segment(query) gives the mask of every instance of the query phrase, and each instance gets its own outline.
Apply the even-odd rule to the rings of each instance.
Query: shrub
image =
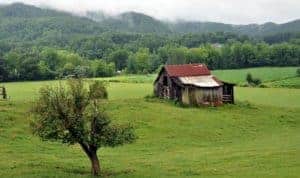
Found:
[[[253,79],[251,73],[248,73],[246,77],[246,80],[249,84],[252,83]]]
[[[262,88],[268,88],[269,86],[264,84],[260,84],[259,87]]]
[[[300,77],[300,68],[298,68],[296,72],[297,76]]]
[[[260,79],[256,78],[254,78],[252,82],[255,86],[257,86],[261,84],[262,83]]]
[[[249,85],[253,86],[257,86],[261,84],[262,83],[260,79],[258,78],[253,78],[251,74],[249,72],[246,77],[246,80]]]

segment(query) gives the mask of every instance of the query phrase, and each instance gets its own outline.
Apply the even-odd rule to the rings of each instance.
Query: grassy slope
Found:
[[[235,90],[236,100],[241,101],[247,101],[255,104],[275,106],[288,107],[300,107],[300,90],[296,89],[272,88],[254,88],[240,87],[236,87]],[[147,95],[151,94],[153,90],[151,83],[127,83],[113,82],[107,84],[109,91],[110,99],[115,100],[115,99],[142,98]],[[46,85],[58,85],[58,81],[46,81],[42,82],[19,82],[7,83],[6,85],[9,97],[13,100],[22,102],[26,102],[34,99],[37,94],[40,87]]]
[[[247,73],[251,73],[254,78],[260,78],[263,82],[267,82],[279,80],[294,77],[296,76],[296,73],[297,67],[261,67],[257,68],[242,69],[226,70],[219,70],[213,71],[213,74],[220,78],[220,79],[238,84],[245,83],[245,81]]]
[[[254,78],[260,78],[264,84],[270,87],[294,88],[299,88],[300,82],[300,78],[296,77],[296,71],[298,67],[260,67],[256,68],[241,69],[225,70],[216,70],[211,72],[219,78],[225,81],[230,82],[237,84],[246,84],[246,74],[251,73]],[[149,75],[132,75],[112,77],[106,78],[101,80],[116,82],[135,83],[152,83],[158,74],[151,74]]]
[[[246,177],[297,177],[300,173],[300,133],[300,91],[295,89],[267,89],[237,88],[236,96],[239,101],[248,100],[251,104],[240,102],[236,105],[217,108],[179,108],[170,103],[156,100],[147,101],[141,97],[151,93],[152,87],[150,83],[140,84],[126,83],[110,83],[109,88],[110,100],[107,106],[109,113],[120,122],[130,122],[134,124],[139,138],[134,144],[112,149],[107,147],[99,152],[105,174],[115,177]],[[89,177],[89,161],[77,145],[69,147],[58,143],[42,142],[29,132],[28,107],[38,88],[47,83],[52,85],[56,82],[28,82],[24,83],[11,83],[6,85],[12,102],[0,102],[0,177]]]
[[[300,90],[298,89],[275,88],[252,88],[240,87],[242,88],[237,87],[236,90],[235,95],[237,100],[242,101],[248,101],[253,104],[269,106],[295,108],[300,108]]]
[[[103,149],[100,153],[105,173],[121,177],[159,177],[174,176],[181,177],[185,176],[222,177],[230,176],[241,177],[270,177],[297,176],[299,165],[298,159],[299,153],[299,122],[299,113],[288,113],[268,108],[267,112],[262,108],[250,108],[246,106],[230,106],[218,109],[187,109],[177,108],[167,103],[150,103],[134,99],[130,99],[119,103],[114,102],[110,103],[110,114],[122,121],[129,121],[134,122],[140,139],[134,144],[114,149]],[[76,177],[89,177],[89,162],[78,146],[67,147],[60,144],[40,142],[37,138],[31,136],[28,131],[27,122],[21,114],[14,113],[11,119],[5,125],[11,129],[5,129],[1,141],[1,159],[0,163],[1,169],[0,177],[17,177],[21,176],[28,177],[65,177],[69,176]]]
[[[287,88],[298,88],[299,90],[300,86],[300,77],[294,77],[292,78],[291,78],[280,80],[275,81],[266,83],[268,86],[280,88],[286,87]]]

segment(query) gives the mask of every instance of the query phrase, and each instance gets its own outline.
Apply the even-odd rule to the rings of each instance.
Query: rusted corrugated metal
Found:
[[[210,75],[205,75],[207,76],[198,76],[182,77],[178,77],[181,82],[185,85],[192,85],[198,87],[218,87],[223,85],[220,81],[216,80],[214,76]]]
[[[209,70],[206,65],[202,64],[186,64],[182,65],[168,65],[164,66],[167,72],[170,77],[179,77],[196,76],[209,75],[211,74]]]

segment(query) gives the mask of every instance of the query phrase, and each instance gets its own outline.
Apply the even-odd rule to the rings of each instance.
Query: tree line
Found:
[[[108,33],[99,36],[75,38],[70,41],[59,43],[55,47],[50,40],[50,43],[41,45],[24,43],[16,42],[0,41],[0,81],[6,81],[29,80],[42,80],[60,78],[72,75],[78,75],[88,77],[106,77],[115,75],[117,73],[153,73],[165,64],[204,63],[211,69],[227,69],[266,66],[300,66],[300,43],[298,38],[294,38],[287,42],[269,44],[263,41],[229,33],[188,34],[164,36],[153,34]]]

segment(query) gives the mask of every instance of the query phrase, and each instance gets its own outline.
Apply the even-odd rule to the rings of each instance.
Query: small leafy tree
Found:
[[[296,72],[297,76],[300,77],[300,68],[298,68]]]
[[[250,84],[252,83],[253,79],[251,73],[248,73],[246,77],[246,81]]]
[[[34,133],[44,140],[57,141],[68,144],[74,144],[78,143],[89,158],[91,162],[92,172],[93,175],[99,175],[100,171],[100,166],[97,154],[97,150],[101,147],[108,146],[114,147],[115,146],[133,142],[136,138],[132,127],[124,125],[112,125],[110,119],[103,109],[103,100],[107,98],[107,92],[105,87],[102,82],[96,81],[90,83],[88,88],[84,86],[84,83],[82,79],[72,79],[67,82],[67,87],[61,84],[57,87],[52,87],[48,86],[44,87],[40,90],[40,96],[36,101],[32,109],[34,116],[31,125]]]
[[[246,82],[247,80],[248,84],[255,86],[260,85],[261,84],[261,80],[258,78],[253,78],[251,74],[249,72],[246,77]]]

